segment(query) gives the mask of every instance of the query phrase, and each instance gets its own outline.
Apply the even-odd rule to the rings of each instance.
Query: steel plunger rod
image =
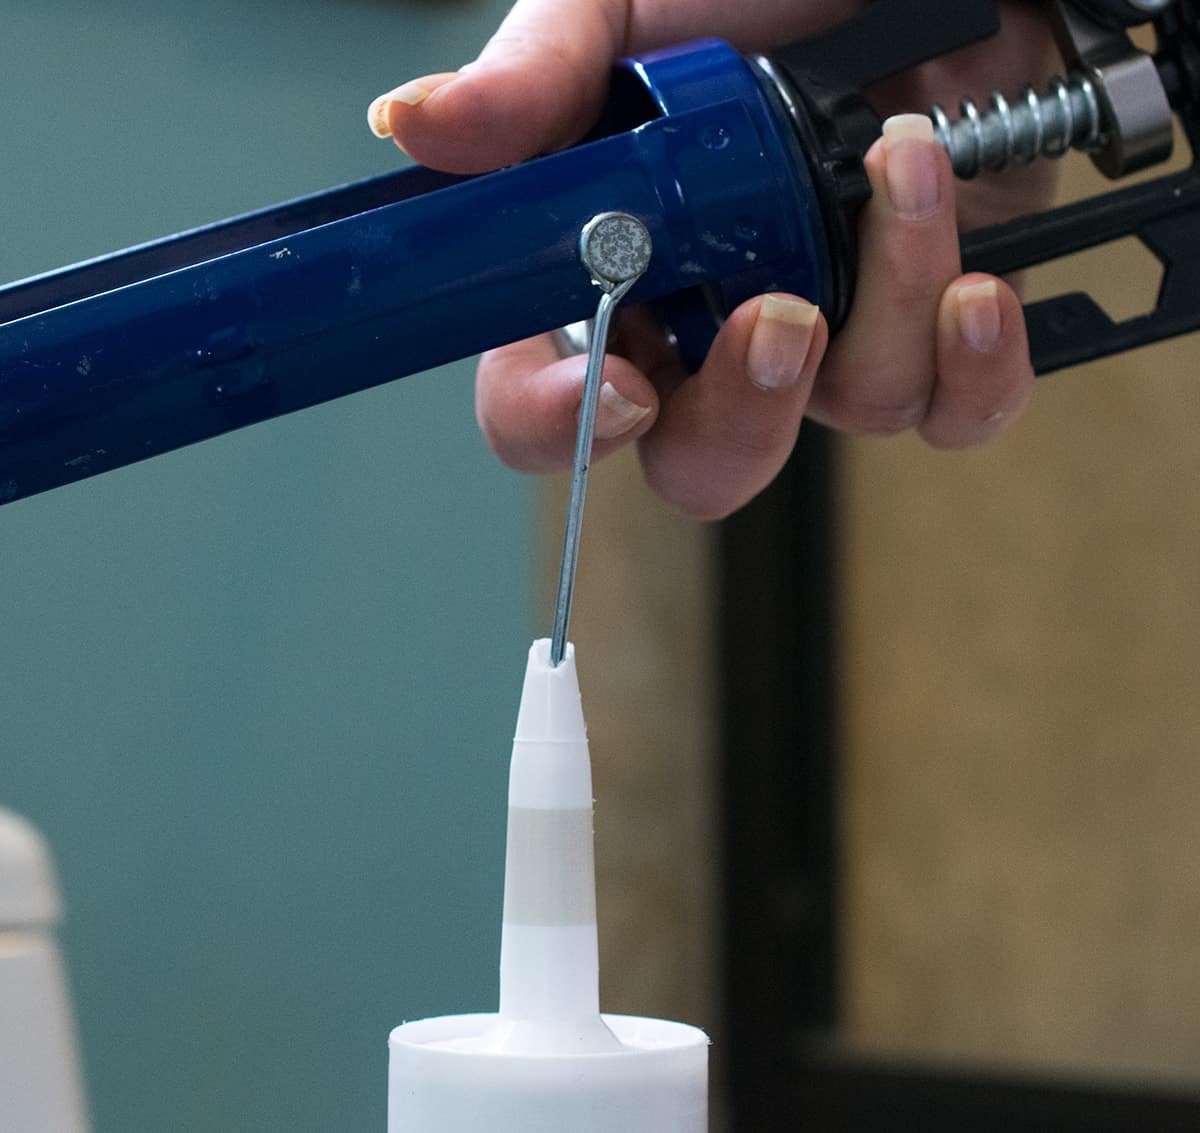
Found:
[[[551,665],[558,666],[564,658],[580,542],[595,423],[610,321],[615,306],[645,272],[651,258],[652,242],[646,226],[637,218],[623,212],[607,212],[595,216],[584,226],[580,239],[580,256],[601,293],[590,339],[584,386],[580,409],[571,488],[551,643]]]

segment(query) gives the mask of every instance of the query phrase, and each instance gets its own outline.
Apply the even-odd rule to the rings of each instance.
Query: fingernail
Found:
[[[976,352],[984,353],[992,351],[999,341],[1001,330],[1001,317],[996,280],[988,280],[959,288],[956,295],[958,321],[960,333],[967,345]]]
[[[810,347],[819,312],[816,306],[793,298],[768,294],[763,297],[751,336],[747,356],[748,373],[755,384],[766,389],[783,389],[794,385],[798,380]]]
[[[651,412],[650,406],[640,405],[620,394],[610,382],[604,382],[600,389],[595,423],[594,436],[600,439],[612,439],[627,433]]]
[[[392,135],[389,119],[390,104],[395,100],[411,106],[416,106],[423,102],[432,92],[429,88],[416,81],[410,81],[374,99],[368,109],[368,120],[371,130],[377,137],[386,138]]]
[[[904,114],[888,118],[883,125],[886,182],[889,197],[896,213],[905,219],[918,220],[930,215],[938,206],[940,198],[940,181],[932,121],[926,115]]]

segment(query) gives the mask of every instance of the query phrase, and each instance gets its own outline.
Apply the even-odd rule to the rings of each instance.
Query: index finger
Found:
[[[519,0],[477,60],[461,70],[414,79],[375,99],[368,114],[373,131],[392,138],[420,163],[454,173],[481,173],[567,146],[583,135],[599,116],[613,62],[624,55],[713,34],[746,51],[793,39],[850,14],[860,3],[727,5],[708,0],[677,0],[673,3],[638,0]]]

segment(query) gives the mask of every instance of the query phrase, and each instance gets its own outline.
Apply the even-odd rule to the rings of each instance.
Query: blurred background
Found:
[[[1200,632],[1200,356],[1194,335],[1042,379],[1028,415],[998,441],[973,452],[934,452],[912,435],[887,440],[835,437],[809,425],[785,475],[746,510],[716,529],[678,522],[647,494],[631,455],[605,465],[588,496],[590,550],[582,558],[575,633],[602,674],[585,688],[592,727],[620,740],[596,765],[602,896],[630,914],[601,921],[608,988],[674,1016],[716,1021],[719,1098],[734,1129],[1059,1131],[1195,1129],[1200,1123]],[[1117,321],[1153,309],[1163,267],[1130,238],[1027,272],[1028,299],[1087,289]],[[1113,189],[1080,154],[1063,161],[1061,202]],[[1141,178],[1187,167],[1193,155],[1177,130],[1175,158]],[[672,862],[690,885],[670,884]]]
[[[533,486],[495,463],[474,427],[472,366],[463,363],[5,508],[0,524],[0,800],[40,825],[55,851],[68,910],[63,939],[74,987],[97,1132],[384,1129],[387,1031],[405,1019],[494,1005],[507,759],[532,619]],[[371,98],[420,70],[452,68],[471,57],[507,6],[500,2],[433,3],[309,0],[244,3],[119,0],[102,4],[0,2],[0,198],[4,203],[0,277],[6,281],[396,167],[403,155],[368,132],[364,111]]]
[[[923,1090],[927,1129],[939,1082],[969,1086],[975,1113],[1003,1109],[986,1085],[1001,1080],[1028,1103],[1029,1125],[966,1120],[967,1128],[1109,1128],[1046,1118],[1050,1084],[1123,1114],[1115,1099],[1200,1099],[1200,697],[1200,413],[1193,339],[1048,378],[1024,421],[980,452],[935,454],[912,439],[839,441],[813,430],[782,484],[723,530],[678,521],[646,493],[631,455],[606,463],[593,479],[573,624],[595,765],[604,1008],[698,1022],[715,1037],[717,1128],[728,1099],[735,1129],[832,1128],[891,1073]],[[2,509],[4,600],[0,615],[0,800],[40,824],[55,849],[69,912],[65,932],[96,1132],[383,1129],[387,1031],[402,1020],[494,1004],[507,746],[528,639],[547,630],[566,488],[562,478],[535,485],[499,468],[474,431],[470,365],[458,365],[259,426]],[[491,0],[321,0],[17,5],[0,0],[6,114],[0,120],[0,278],[6,280],[394,167],[401,155],[366,132],[366,103],[406,77],[468,60],[508,6]],[[1034,277],[1034,294],[1095,282],[1120,316],[1152,301],[1156,267],[1124,247]],[[1103,189],[1077,158],[1063,194]],[[887,1091],[876,1129],[908,1128]],[[828,1087],[834,1065],[850,1090]]]

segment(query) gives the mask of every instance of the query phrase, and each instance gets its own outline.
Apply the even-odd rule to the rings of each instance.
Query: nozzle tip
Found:
[[[516,739],[521,740],[573,741],[587,738],[576,671],[574,646],[567,642],[561,663],[556,666],[552,662],[550,638],[537,639],[530,648],[516,729]]]

